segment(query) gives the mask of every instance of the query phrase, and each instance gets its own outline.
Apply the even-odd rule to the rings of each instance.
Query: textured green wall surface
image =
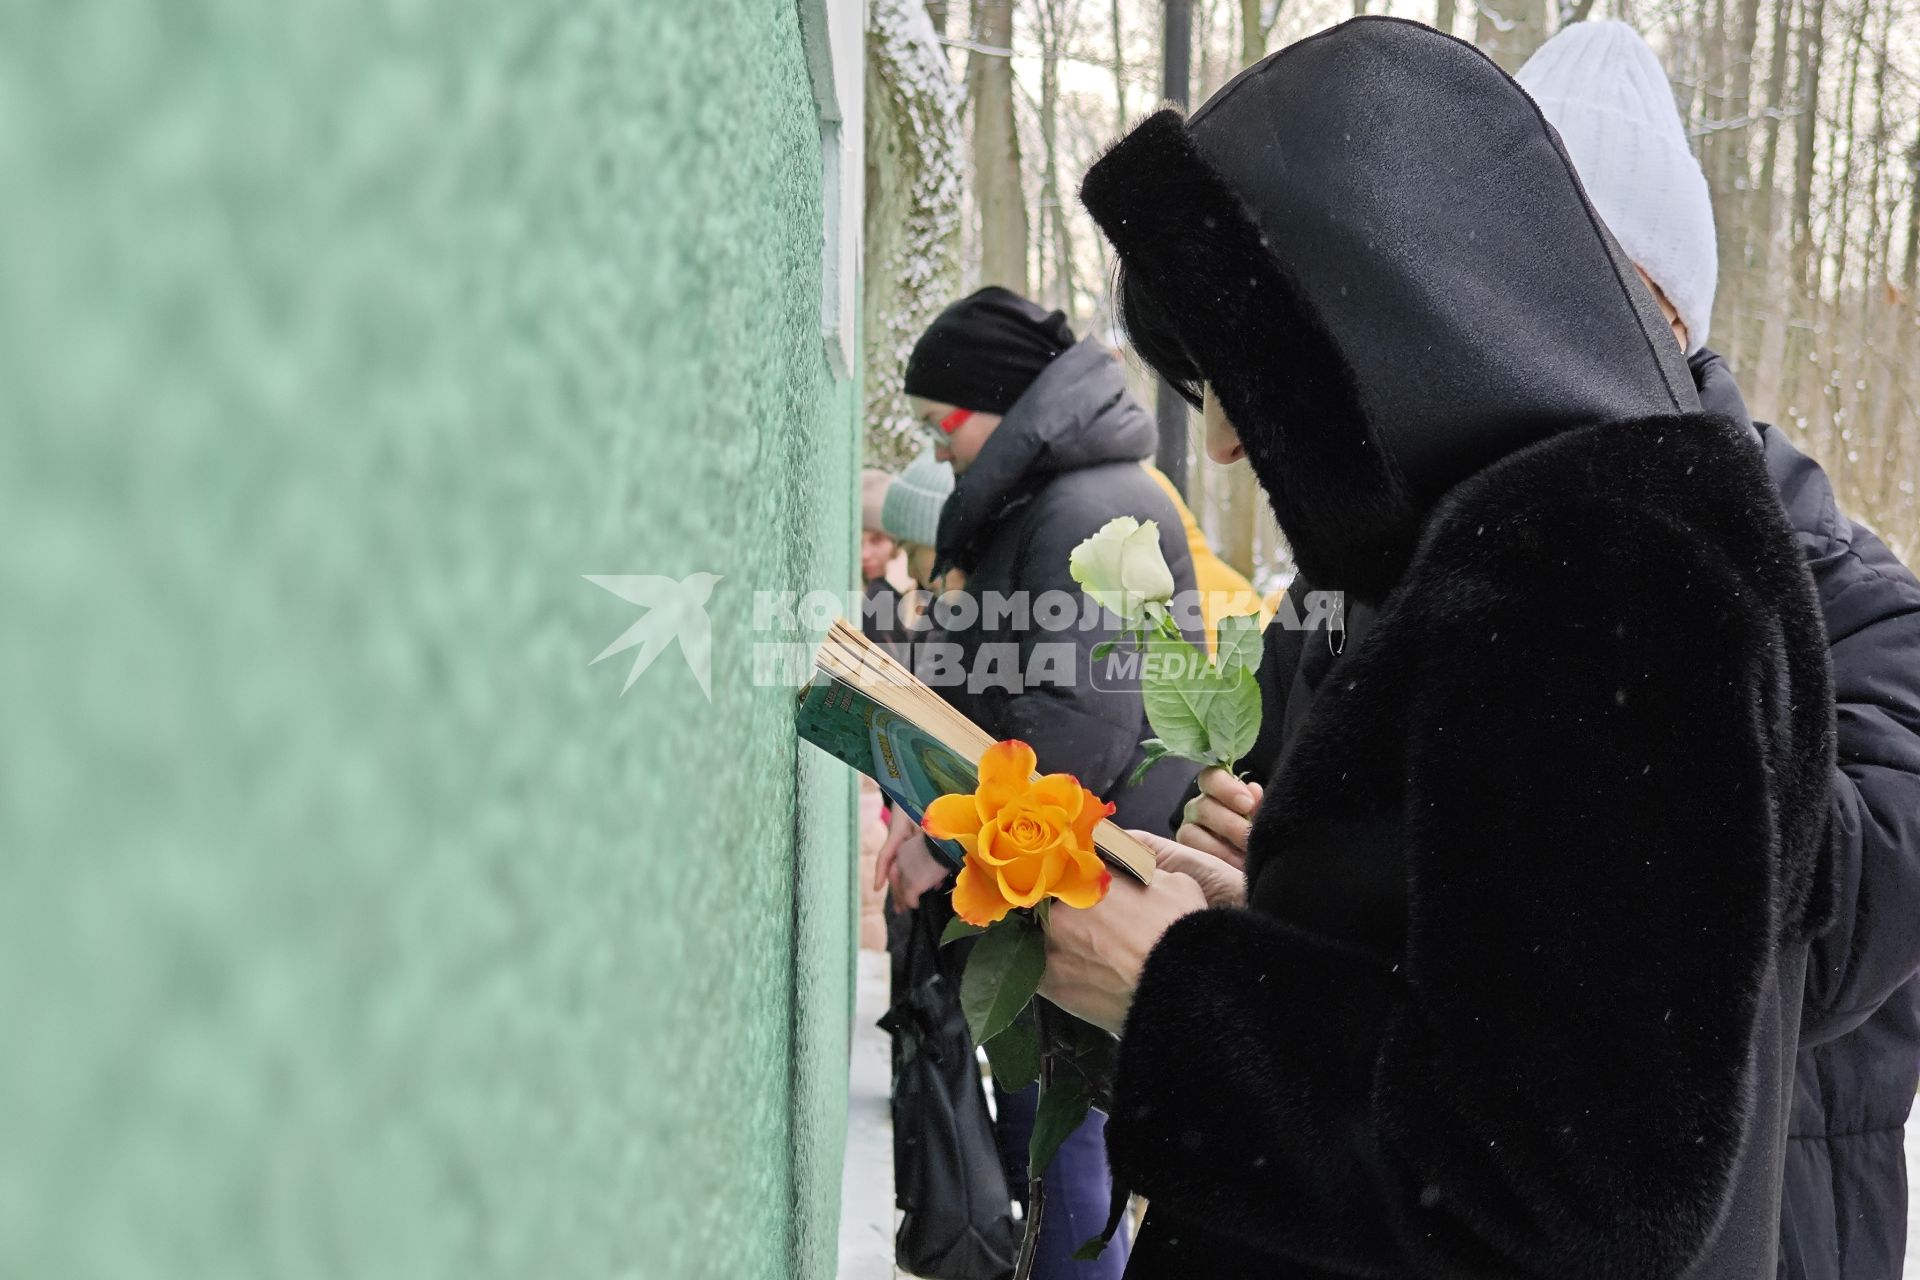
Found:
[[[849,1014],[851,778],[794,744],[789,693],[751,683],[752,593],[848,584],[852,575],[855,396],[825,366],[820,333],[820,139],[793,0],[30,0],[0,16],[0,280],[0,1277],[135,1280],[828,1276]],[[631,654],[587,665],[640,612],[581,574],[684,574],[715,571],[712,703],[671,651],[621,694]]]

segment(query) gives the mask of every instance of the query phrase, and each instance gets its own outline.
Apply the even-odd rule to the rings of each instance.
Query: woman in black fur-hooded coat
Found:
[[[1090,170],[1081,195],[1120,255],[1127,327],[1147,360],[1197,399],[1252,464],[1310,585],[1347,591],[1353,613],[1343,651],[1302,657],[1287,742],[1250,836],[1244,905],[1198,906],[1193,883],[1164,874],[1148,890],[1121,884],[1090,912],[1053,912],[1046,992],[1068,1009],[1123,1031],[1109,1139],[1115,1169],[1151,1202],[1129,1276],[1756,1279],[1774,1276],[1781,1166],[1807,943],[1830,913],[1825,790],[1834,755],[1825,640],[1808,579],[1751,431],[1703,413],[1669,328],[1585,200],[1562,150],[1529,99],[1477,50],[1413,23],[1360,18],[1247,69],[1188,120],[1166,111],[1143,122]]]

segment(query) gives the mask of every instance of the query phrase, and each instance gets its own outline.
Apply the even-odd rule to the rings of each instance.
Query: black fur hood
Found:
[[[1415,23],[1364,17],[1284,49],[1241,73],[1184,122],[1173,110],[1152,115],[1109,151],[1086,176],[1081,198],[1119,251],[1126,325],[1144,355],[1177,383],[1210,382],[1239,433],[1302,569],[1312,581],[1378,599],[1400,575],[1433,500],[1467,476],[1521,447],[1567,429],[1697,409],[1692,382],[1657,307],[1587,201],[1558,140],[1527,95],[1477,49]],[[1185,359],[1187,351],[1205,352],[1209,368]]]

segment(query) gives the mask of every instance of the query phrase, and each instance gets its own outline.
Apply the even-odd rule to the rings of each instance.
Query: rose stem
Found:
[[[1029,1280],[1036,1259],[1045,1204],[1044,1169],[1029,1166],[1028,1209],[1020,1251],[1012,1280]],[[1035,1016],[1040,1078],[1040,1100],[1052,1085],[1054,1064],[1049,1020],[1044,999],[1036,998],[1031,1005]]]

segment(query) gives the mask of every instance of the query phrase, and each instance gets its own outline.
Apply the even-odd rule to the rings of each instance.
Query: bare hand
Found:
[[[945,881],[949,873],[945,864],[934,855],[917,823],[896,808],[893,813],[888,836],[876,858],[873,889],[889,888],[894,909],[899,912],[917,907],[922,896]]]
[[[1243,782],[1227,770],[1214,766],[1203,770],[1199,776],[1200,795],[1188,804],[1184,821],[1177,834],[1178,842],[1244,870],[1252,820],[1263,798],[1263,789],[1260,784]]]
[[[888,833],[876,857],[872,888],[877,893],[889,885],[900,845],[918,831],[918,826],[897,807],[892,807],[890,813]]]
[[[1146,832],[1133,832],[1153,853],[1159,870],[1182,874],[1195,881],[1201,889],[1209,907],[1242,907],[1246,905],[1247,889],[1245,872],[1237,866],[1221,858]]]
[[[923,895],[940,887],[951,875],[949,867],[932,852],[924,834],[919,834],[899,845],[889,884],[893,898],[900,910],[918,907]]]
[[[1148,887],[1117,877],[1104,899],[1091,908],[1079,910],[1054,901],[1047,914],[1047,961],[1039,992],[1065,1011],[1116,1034],[1121,1032],[1148,954],[1173,921],[1207,906],[1199,885],[1178,871],[1162,871]]]

